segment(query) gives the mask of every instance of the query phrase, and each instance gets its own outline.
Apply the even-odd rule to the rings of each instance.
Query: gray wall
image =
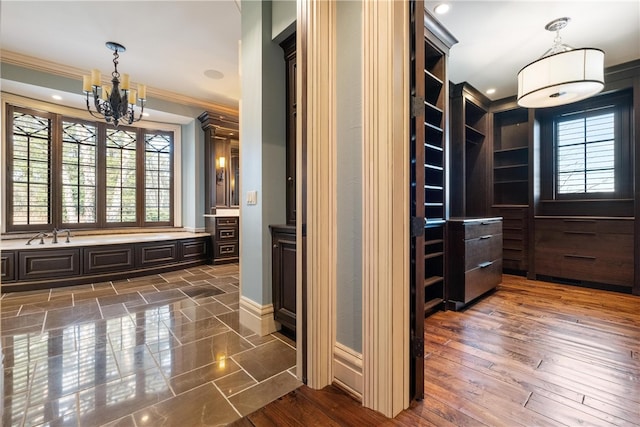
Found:
[[[337,56],[336,60],[337,74],[336,89],[338,94],[337,99],[337,237],[338,252],[336,302],[336,341],[358,352],[362,352],[362,152],[362,78],[363,74],[362,17],[362,2],[348,1],[337,3]]]
[[[272,27],[271,1],[242,1],[242,28],[241,69],[242,100],[240,111],[240,132],[242,140],[240,146],[241,226],[241,295],[261,305],[272,304],[271,279],[271,241],[269,224],[283,224],[285,220],[285,144],[286,140],[285,119],[285,99],[284,58],[282,49],[272,41]],[[246,195],[248,191],[258,191],[257,205],[246,205]]]
[[[272,3],[272,39],[280,41],[295,32],[295,24],[297,17],[297,4],[296,0],[274,0]]]

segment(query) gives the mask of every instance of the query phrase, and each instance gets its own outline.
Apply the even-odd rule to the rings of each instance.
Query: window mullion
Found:
[[[139,128],[136,134],[137,139],[136,174],[136,211],[137,223],[139,227],[143,227],[145,224],[145,157],[146,151],[144,133],[145,135],[145,129]]]

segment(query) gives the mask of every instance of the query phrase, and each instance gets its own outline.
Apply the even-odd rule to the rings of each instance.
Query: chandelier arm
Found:
[[[86,96],[86,104],[88,112],[90,113],[92,117],[100,119],[104,119],[105,118],[97,115],[91,110],[89,102],[89,94],[87,91]]]

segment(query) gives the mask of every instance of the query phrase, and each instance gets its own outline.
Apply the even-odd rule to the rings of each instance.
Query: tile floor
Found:
[[[295,343],[278,333],[261,337],[239,324],[238,264],[200,267],[120,281],[28,292],[2,294],[0,301],[2,348],[4,363],[0,386],[4,402],[2,417],[2,426],[177,426],[224,425],[250,413],[301,385],[295,377]]]

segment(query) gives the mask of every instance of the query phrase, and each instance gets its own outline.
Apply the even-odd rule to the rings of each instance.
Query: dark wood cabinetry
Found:
[[[158,242],[138,244],[136,248],[136,264],[142,267],[148,267],[163,264],[172,263],[178,261],[178,246],[176,241],[168,241],[164,242]]]
[[[422,140],[424,144],[415,144],[412,148],[412,158],[416,158],[416,182],[425,183],[420,187],[415,187],[416,206],[421,206],[422,213],[417,210],[415,214],[419,217],[423,215],[425,219],[424,239],[417,239],[412,248],[416,255],[416,263],[421,263],[418,275],[424,278],[420,282],[422,286],[420,293],[423,297],[425,314],[441,307],[444,300],[444,238],[445,226],[448,210],[446,195],[446,151],[448,147],[448,117],[448,87],[446,71],[446,53],[427,40],[424,44],[424,72],[422,77],[424,88],[424,121],[422,126],[416,126],[417,140]]]
[[[2,251],[0,254],[0,283],[11,282],[16,279],[15,272],[15,251]]]
[[[529,208],[527,207],[502,205],[495,208],[495,214],[503,218],[503,269],[513,272],[526,272],[529,268],[529,228],[528,223]]]
[[[289,330],[294,333],[296,332],[296,234],[295,227],[286,225],[280,226],[270,225],[272,240],[272,289],[274,312],[274,317],[276,321]]]
[[[142,275],[164,272],[205,263],[210,256],[210,237],[203,236],[184,239],[177,239],[148,242],[137,242],[106,245],[96,245],[65,247],[58,247],[3,251],[1,255],[3,292],[37,289],[122,279]]]
[[[79,275],[81,271],[80,266],[80,249],[76,248],[72,249],[40,250],[22,251],[18,252],[18,280],[22,280],[26,281],[44,279],[52,277],[66,277]]]
[[[451,86],[451,172],[450,176],[451,210],[451,216],[484,216],[489,214],[490,175],[488,171],[489,157],[491,153],[491,139],[488,132],[490,128],[490,116],[488,112],[490,101],[473,87],[466,83]]]
[[[535,238],[535,273],[555,279],[568,279],[572,281],[600,283],[632,288],[634,279],[634,230],[633,219],[628,218],[551,217],[536,217],[535,222],[536,231]]]
[[[134,245],[115,245],[88,247],[83,250],[83,271],[87,274],[98,274],[123,271],[135,268]]]
[[[296,69],[297,65],[296,44],[296,35],[295,33],[280,44],[284,52],[286,91],[286,199],[286,224],[295,225],[296,221],[296,125],[297,108],[296,96]]]
[[[493,121],[494,125],[493,148],[493,185],[494,205],[529,205],[529,134],[528,113],[526,109],[515,108],[503,111],[494,112]]]
[[[529,122],[529,110],[517,107],[514,102],[502,102],[493,106],[493,170],[492,174],[493,192],[493,214],[504,217],[503,230],[503,262],[504,268],[517,273],[527,273],[531,267],[529,262],[530,254],[529,247],[531,226],[530,225],[532,212],[530,206],[530,165],[533,161],[530,157],[531,136],[532,134]]]
[[[213,263],[218,264],[234,262],[238,262],[239,258],[239,217],[234,216],[230,217],[215,217],[215,227],[213,231]]]
[[[458,309],[492,289],[502,282],[502,223],[501,218],[476,218],[472,219],[454,218],[450,219],[447,224],[447,308]]]

